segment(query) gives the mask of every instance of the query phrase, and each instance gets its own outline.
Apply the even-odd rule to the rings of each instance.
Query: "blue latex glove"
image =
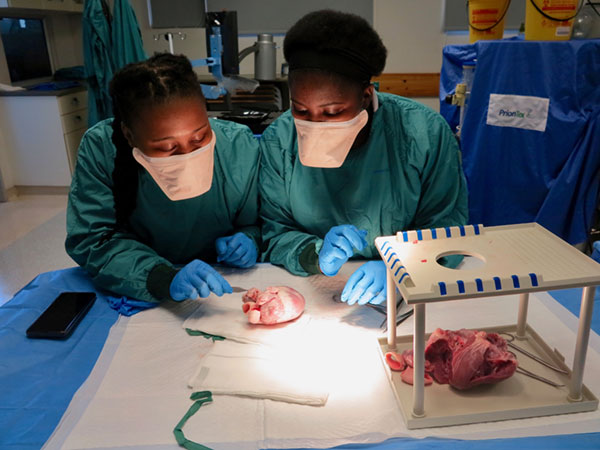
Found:
[[[341,300],[351,305],[357,304],[362,305],[367,303],[380,304],[386,300],[387,290],[386,271],[386,267],[383,261],[369,261],[361,266],[352,274],[345,286],[341,295]]]
[[[199,260],[194,260],[186,265],[176,274],[171,283],[170,288],[170,295],[176,301],[181,301],[189,299],[207,298],[211,292],[221,297],[224,293],[233,293],[232,289],[229,283],[216,271],[208,264]]]
[[[360,230],[352,225],[341,225],[332,227],[326,235],[324,239],[323,245],[318,255],[319,267],[322,273],[328,276],[335,276],[346,261],[354,254],[353,247],[360,251],[364,249],[367,245],[365,238],[367,234],[367,230]]]
[[[216,239],[215,243],[217,254],[217,262],[236,267],[243,268],[249,268],[256,264],[258,253],[255,243],[247,236],[243,233],[239,232],[231,236],[223,237]]]
[[[110,307],[118,312],[122,315],[126,316],[130,316],[142,311],[153,308],[160,304],[157,302],[149,302],[138,300],[124,296],[120,297],[113,297],[107,295],[106,299]]]

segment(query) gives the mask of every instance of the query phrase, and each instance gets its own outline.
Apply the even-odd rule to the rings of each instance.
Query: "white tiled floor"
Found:
[[[67,204],[67,195],[32,195],[30,196],[21,196],[8,202],[0,203],[0,251],[10,244],[55,216],[60,212],[65,212]]]
[[[30,196],[21,196],[12,201],[0,204],[0,305],[6,302],[20,289],[39,274],[76,265],[68,256],[63,248],[66,235],[66,217],[67,195],[32,195]]]

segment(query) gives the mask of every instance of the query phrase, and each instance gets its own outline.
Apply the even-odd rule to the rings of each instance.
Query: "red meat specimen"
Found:
[[[466,389],[481,384],[495,383],[512,376],[516,369],[518,364],[514,355],[506,350],[506,341],[495,334],[488,334],[484,332],[479,332],[468,340],[467,344],[454,353],[451,364],[452,374],[449,384],[458,389]],[[502,339],[500,343],[496,338]]]
[[[431,335],[427,342],[425,350],[425,385],[432,384],[432,378],[440,384],[449,384],[458,389],[464,390],[480,384],[490,384],[509,378],[516,370],[518,363],[513,354],[508,352],[506,341],[495,333],[462,329],[457,331],[443,330],[438,328]],[[392,370],[402,371],[401,379],[408,384],[413,384],[413,350],[406,350],[400,355],[389,351],[386,355],[386,361]]]
[[[401,378],[404,382],[412,385],[414,377],[413,368],[413,350],[406,350],[401,354],[393,352],[387,352],[385,356],[387,363],[391,370],[397,371],[401,371]],[[425,375],[424,380],[426,385],[432,384],[433,380],[428,373],[431,371],[431,364],[426,359],[425,364]]]
[[[449,384],[458,389],[466,389],[481,384],[495,383],[510,377],[516,370],[518,363],[513,354],[507,351],[506,341],[495,333],[487,333],[483,331],[463,330],[454,331],[437,329],[430,337],[426,345],[425,354],[427,360],[431,363],[433,368],[432,373],[434,379],[441,384]]]
[[[432,367],[432,376],[439,384],[449,384],[451,365],[447,362],[451,360],[454,351],[462,347],[468,338],[476,332],[463,329],[455,332],[443,330],[438,327],[431,335],[426,345],[425,354],[426,360],[429,361]]]
[[[255,324],[263,324],[270,325],[290,321],[298,317],[303,313],[305,305],[304,297],[294,289],[283,286],[268,287],[263,293],[254,287],[244,294],[242,299],[244,303],[242,307],[244,312],[248,317],[249,322]]]
[[[412,385],[414,381],[414,371],[413,367],[408,367],[401,373],[401,377],[402,381],[408,384]],[[424,384],[426,385],[430,385],[433,383],[433,379],[431,377],[428,373],[425,373],[424,380]]]
[[[393,352],[387,352],[385,355],[386,361],[391,370],[398,371],[403,371],[406,367],[406,363],[402,354],[400,354]]]
[[[401,354],[404,358],[404,360],[409,367],[414,367],[413,362],[413,350],[406,350]],[[430,362],[426,358],[424,368],[426,373],[430,373],[434,370]]]

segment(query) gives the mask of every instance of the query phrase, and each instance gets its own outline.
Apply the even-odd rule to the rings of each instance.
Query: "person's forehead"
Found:
[[[176,97],[160,101],[150,102],[147,103],[146,108],[143,109],[154,115],[171,114],[175,113],[178,114],[184,114],[187,112],[195,110],[201,111],[205,111],[204,104],[200,98],[189,96],[191,97]]]
[[[344,83],[335,78],[327,77],[301,77],[290,84],[290,89],[293,97],[302,96],[302,97],[313,96],[320,96],[325,95],[329,97],[334,97],[345,98],[350,96],[354,96],[356,90],[355,87],[347,83]]]
[[[191,97],[189,98],[177,98],[161,102],[149,102],[142,107],[138,108],[137,113],[133,120],[140,119],[147,121],[164,121],[165,119],[182,120],[191,115],[202,115],[206,116],[206,110],[202,100]]]
[[[172,135],[179,135],[187,133],[192,133],[199,129],[202,129],[207,125],[208,119],[205,108],[201,100],[191,99],[183,99],[176,101],[151,105],[141,110],[134,122],[134,127],[137,132],[145,137],[155,139]]]

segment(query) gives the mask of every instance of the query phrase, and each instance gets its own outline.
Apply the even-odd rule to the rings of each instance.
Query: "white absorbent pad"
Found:
[[[204,356],[198,369],[189,381],[189,386],[196,391],[207,390],[217,395],[219,394],[250,397],[316,406],[322,406],[326,403],[328,395],[326,360],[317,354],[318,349],[309,349],[305,347],[282,349],[276,349],[265,345],[245,344],[227,340],[216,342],[210,352]]]
[[[304,333],[306,327],[310,321],[310,315],[306,313],[292,321],[280,324],[273,325],[253,324],[249,323],[246,315],[242,310],[241,294],[233,293],[220,298],[213,296],[199,302],[196,311],[183,323],[183,328],[223,337],[227,339],[242,343],[266,343],[279,342],[283,339],[295,341]]]
[[[298,318],[289,322],[274,325],[250,324],[242,309],[242,293],[234,293],[217,297],[213,295],[195,302],[196,310],[183,322],[183,328],[223,337],[239,342],[283,346],[302,340],[306,334],[312,320],[332,320],[355,330],[360,329],[379,335],[383,333],[379,328],[383,316],[370,310],[365,314],[364,308],[354,308],[333,301],[333,295],[339,296],[349,276],[360,265],[353,263],[345,265],[336,277],[315,276],[309,277],[300,277],[292,275],[282,268],[270,265],[264,265],[245,271],[232,271],[224,275],[232,286],[242,287],[247,290],[254,287],[263,290],[270,286],[288,286],[298,291],[305,298],[306,304],[304,313]]]

